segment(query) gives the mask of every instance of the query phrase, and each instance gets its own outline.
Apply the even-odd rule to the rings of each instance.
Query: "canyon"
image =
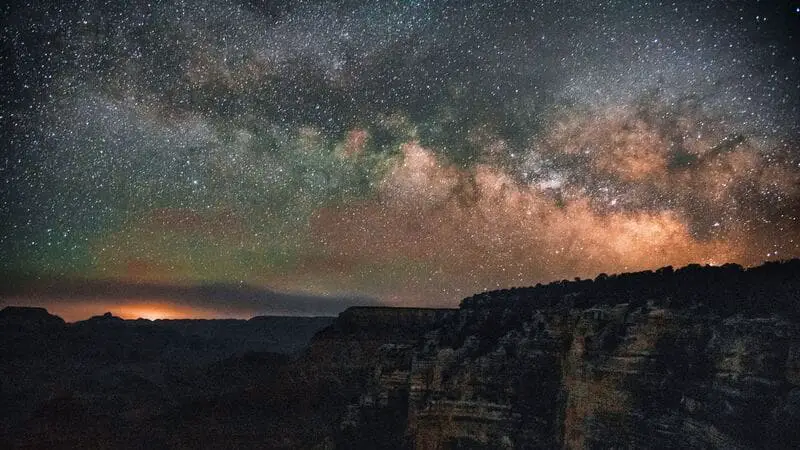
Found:
[[[3,326],[4,348],[28,348],[15,355],[5,350],[2,366],[5,381],[35,373],[42,381],[27,388],[48,391],[31,401],[9,381],[2,383],[5,404],[17,405],[16,411],[5,410],[1,441],[9,447],[48,448],[142,448],[373,448],[394,449],[513,448],[800,448],[800,259],[745,269],[736,265],[683,267],[616,275],[480,293],[463,300],[459,308],[350,307],[335,318],[314,325],[304,344],[281,353],[264,349],[217,356],[180,371],[160,369],[161,378],[139,373],[101,392],[75,382],[54,393],[58,375],[34,349],[65,325],[42,311],[28,328]],[[102,360],[92,372],[99,380],[124,373]]]
[[[411,310],[394,312],[402,322],[412,321],[429,330],[417,339],[409,339],[407,325],[398,325],[394,334],[383,311],[359,307],[344,312],[332,326],[312,340],[307,362],[326,373],[349,374],[358,386],[330,430],[336,448],[466,448],[799,448],[800,432],[800,260],[746,270],[738,266],[670,268],[611,277],[603,275],[594,280],[563,281],[544,286],[482,293],[464,300],[459,310]],[[320,352],[331,356],[323,363]]]

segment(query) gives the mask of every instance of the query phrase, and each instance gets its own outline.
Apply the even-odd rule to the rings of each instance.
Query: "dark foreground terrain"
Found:
[[[45,448],[565,448],[800,448],[800,259],[745,270],[738,266],[673,268],[484,293],[465,299],[459,309],[349,308],[332,323],[319,319],[276,332],[278,325],[255,321],[223,324],[216,321],[124,322],[107,316],[69,326],[42,310],[7,309],[0,312],[0,447]],[[305,351],[295,351],[318,329]]]
[[[0,448],[129,448],[192,447],[180,427],[180,411],[193,405],[224,398],[229,392],[241,392],[257,384],[268,383],[278,367],[285,365],[293,355],[305,348],[314,334],[334,321],[333,317],[255,317],[249,320],[123,320],[109,313],[70,325],[42,308],[6,307],[0,311]],[[173,424],[163,421],[170,417],[175,417]],[[171,436],[180,437],[178,441],[171,440]]]

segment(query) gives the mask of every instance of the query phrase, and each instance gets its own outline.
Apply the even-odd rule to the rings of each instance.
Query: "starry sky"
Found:
[[[738,263],[746,265],[800,256],[800,3],[743,1],[234,1],[133,1],[13,2],[2,7],[0,209],[0,276],[5,303],[34,297],[54,308],[72,308],[74,317],[115,305],[165,304],[187,316],[246,315],[269,309],[253,299],[280,293],[285,308],[296,300],[305,314],[330,312],[351,302],[414,306],[451,306],[478,291],[671,265]]]

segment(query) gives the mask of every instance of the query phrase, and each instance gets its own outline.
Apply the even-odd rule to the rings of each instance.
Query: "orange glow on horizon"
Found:
[[[10,299],[8,305],[31,306],[40,306],[46,308],[50,314],[56,315],[68,322],[75,322],[84,320],[109,312],[113,315],[127,320],[144,319],[150,320],[169,319],[222,319],[226,318],[241,319],[248,319],[256,315],[254,312],[240,311],[235,312],[196,307],[171,302],[167,300],[141,299],[63,301],[63,299]]]
[[[150,320],[169,319],[206,318],[216,317],[219,314],[214,314],[209,311],[204,311],[186,306],[173,305],[166,303],[152,303],[146,302],[143,303],[119,306],[115,310],[111,310],[112,314],[116,315],[124,319],[136,319],[141,318]]]

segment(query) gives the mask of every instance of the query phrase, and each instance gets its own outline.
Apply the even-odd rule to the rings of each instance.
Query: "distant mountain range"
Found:
[[[292,354],[304,349],[315,332],[333,323],[334,317],[255,317],[249,320],[124,320],[109,313],[74,323],[68,323],[40,308],[11,306],[0,310],[0,448],[96,448],[126,446],[114,438],[103,435],[109,431],[118,432],[149,418],[155,417],[179,405],[217,395],[234,386],[238,388],[263,379],[258,375],[251,378],[238,372],[256,363],[262,373],[289,360]]]
[[[123,305],[143,299],[159,299],[167,303],[217,312],[234,316],[275,315],[300,316],[334,316],[349,306],[375,306],[379,304],[376,299],[354,295],[334,295],[328,296],[282,292],[246,284],[213,283],[187,286],[167,284],[136,283],[113,280],[97,280],[16,276],[12,274],[0,286],[0,303],[13,304],[23,302],[27,305],[49,304],[62,306],[83,302],[99,301]]]

